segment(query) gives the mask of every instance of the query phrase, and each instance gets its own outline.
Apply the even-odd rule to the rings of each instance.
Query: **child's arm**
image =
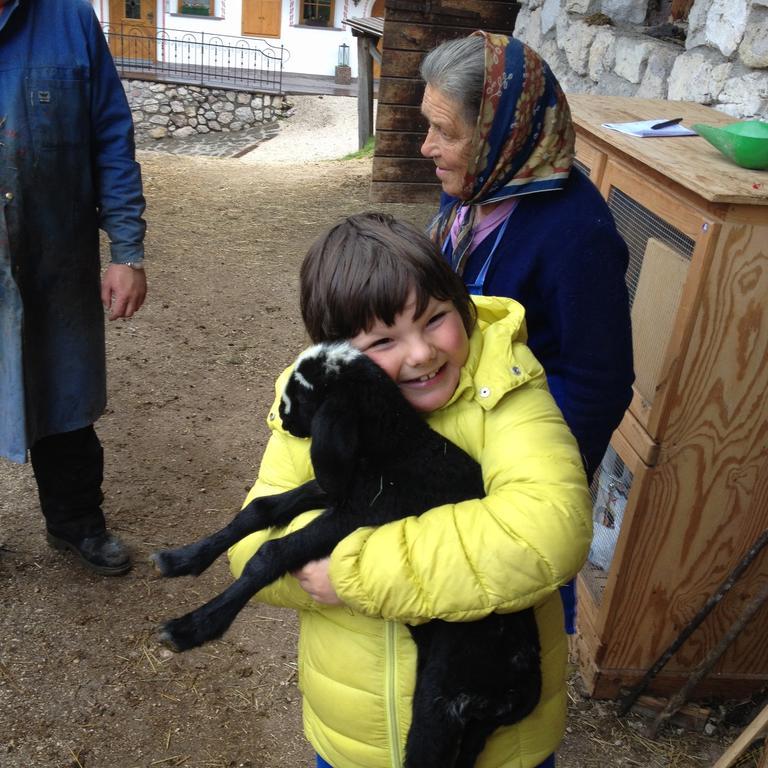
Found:
[[[480,456],[487,492],[485,499],[438,507],[421,515],[374,529],[362,529],[345,538],[332,553],[330,575],[339,597],[351,607],[369,615],[416,623],[432,616],[455,621],[477,619],[495,610],[516,611],[537,604],[576,574],[586,558],[591,537],[591,502],[576,444],[550,394],[535,381],[510,392],[485,418],[485,437]]]

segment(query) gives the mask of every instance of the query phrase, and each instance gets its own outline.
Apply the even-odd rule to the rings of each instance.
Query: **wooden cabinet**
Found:
[[[741,170],[699,137],[638,139],[600,127],[602,123],[683,116],[685,126],[698,122],[723,125],[733,118],[698,104],[579,95],[569,97],[577,132],[577,164],[587,171],[608,202],[631,253],[627,281],[631,297],[636,378],[633,400],[592,483],[597,528],[591,559],[578,578],[579,620],[576,646],[583,678],[594,697],[611,697],[638,680],[693,617],[768,525],[768,172]],[[768,558],[765,551],[656,679],[652,689],[661,694],[677,689],[768,577]],[[768,685],[768,609],[758,613],[695,693],[740,696]]]

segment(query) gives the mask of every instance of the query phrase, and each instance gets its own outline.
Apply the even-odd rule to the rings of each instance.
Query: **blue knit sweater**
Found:
[[[484,283],[483,294],[513,297],[526,308],[530,347],[544,366],[551,391],[578,441],[590,479],[603,456],[612,433],[620,421],[631,399],[634,378],[628,294],[624,279],[628,261],[627,247],[617,231],[610,211],[597,189],[579,170],[573,168],[564,190],[521,196],[493,258]],[[498,229],[488,235],[470,256],[463,273],[466,284],[474,282],[496,239]],[[454,200],[443,195],[441,208]],[[445,252],[450,255],[450,242]]]

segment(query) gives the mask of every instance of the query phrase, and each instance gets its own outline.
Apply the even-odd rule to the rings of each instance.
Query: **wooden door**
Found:
[[[262,37],[279,37],[281,29],[281,0],[243,0],[243,8],[242,31],[243,35],[254,35]]]
[[[136,61],[154,61],[156,57],[156,21],[155,16],[156,0],[110,0],[110,22],[106,32],[110,48],[114,57]]]

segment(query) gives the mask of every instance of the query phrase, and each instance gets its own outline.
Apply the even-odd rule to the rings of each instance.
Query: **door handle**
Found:
[[[146,20],[151,22],[152,21],[154,20],[154,13],[150,11],[151,12],[148,12],[146,16]]]

